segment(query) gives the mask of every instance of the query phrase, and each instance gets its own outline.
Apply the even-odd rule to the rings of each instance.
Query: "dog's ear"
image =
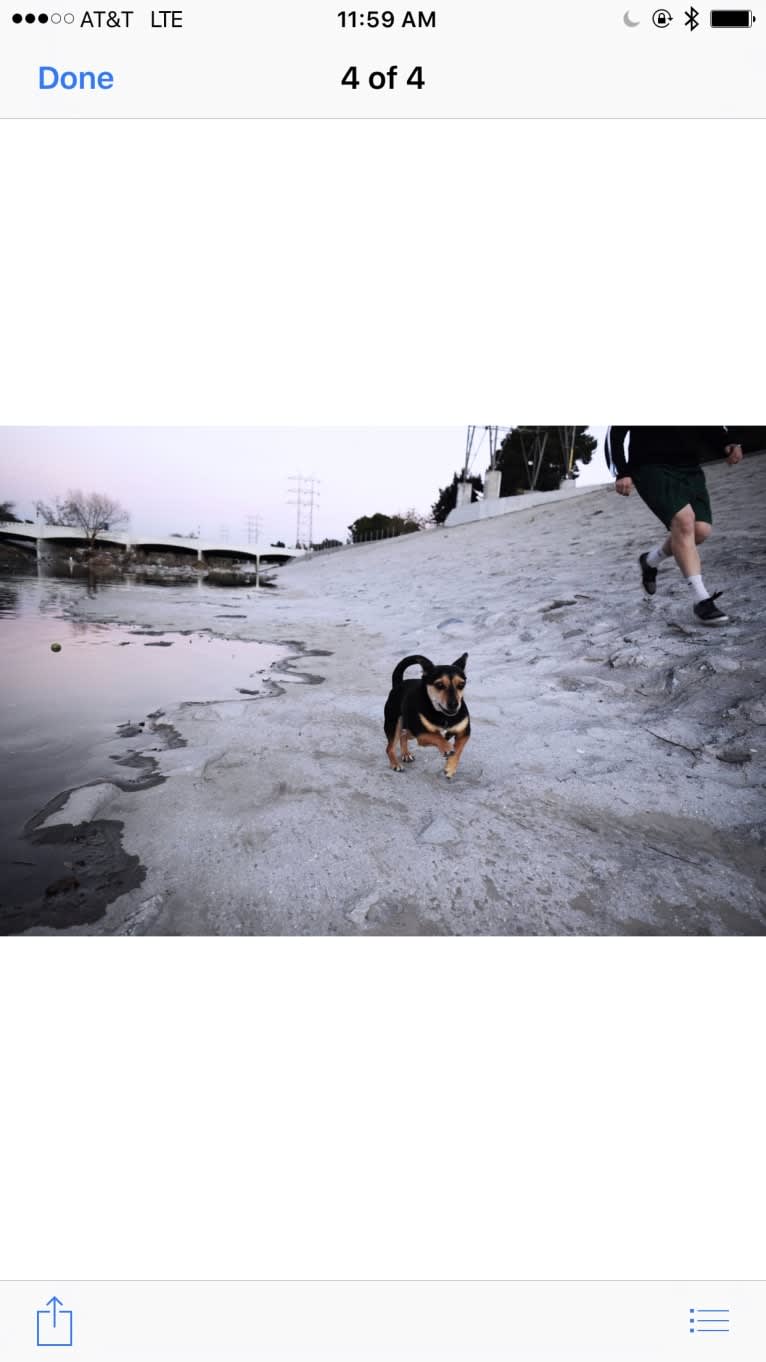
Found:
[[[465,673],[465,666],[468,656],[467,652],[460,656],[452,665],[453,668]]]

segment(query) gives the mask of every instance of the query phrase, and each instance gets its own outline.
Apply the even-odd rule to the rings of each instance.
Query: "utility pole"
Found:
[[[289,477],[290,493],[287,504],[296,505],[296,547],[306,546],[310,548],[313,542],[313,519],[314,507],[319,503],[319,478],[299,474]]]

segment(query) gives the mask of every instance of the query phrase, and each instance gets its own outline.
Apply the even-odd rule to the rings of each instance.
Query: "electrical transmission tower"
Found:
[[[499,426],[495,425],[486,427],[489,435],[490,470],[495,470],[496,466],[496,460],[499,436]]]
[[[290,484],[290,495],[287,503],[296,506],[296,547],[311,547],[313,540],[313,520],[314,508],[319,502],[319,480],[313,476],[307,477],[299,474],[291,476],[288,480]]]
[[[261,527],[261,516],[258,514],[249,514],[245,519],[248,545],[258,543],[260,539]]]
[[[557,427],[553,436],[550,428],[534,427],[517,427],[530,489],[536,488],[543,461],[552,466],[558,464],[561,479],[571,476],[574,464],[577,427]],[[556,435],[558,439],[558,448],[556,448]]]
[[[517,429],[525,469],[530,491],[535,490],[546,449],[549,432],[545,431],[540,427],[519,427]]]
[[[488,437],[490,464],[490,469],[495,470],[500,427],[491,425],[480,427],[473,425],[467,427],[466,447],[463,479],[468,480],[471,468],[483,445],[484,439]],[[481,430],[482,434],[477,445],[475,441],[477,428]]]
[[[464,481],[468,477],[473,456],[473,447],[476,430],[476,425],[469,425],[467,429],[465,459],[463,473]]]
[[[574,467],[577,427],[557,427],[559,449],[555,450],[555,437],[551,438],[551,430],[540,427],[519,426],[515,427],[483,426],[467,426],[465,461],[462,477],[465,482],[469,479],[471,468],[483,446],[484,440],[488,439],[490,471],[497,469],[497,454],[500,441],[500,433],[509,434],[515,429],[520,445],[529,491],[536,488],[544,460],[549,463],[555,458],[560,461],[562,478],[570,476]],[[482,432],[477,442],[477,431]]]
[[[575,459],[575,447],[577,432],[577,426],[573,427],[564,427],[560,428],[560,435],[563,461],[565,474],[568,476],[572,473]]]

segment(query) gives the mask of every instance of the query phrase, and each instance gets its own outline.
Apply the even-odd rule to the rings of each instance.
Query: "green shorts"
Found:
[[[635,487],[644,502],[668,529],[674,515],[686,505],[692,506],[696,520],[712,524],[712,512],[704,472],[698,464],[686,467],[666,464],[645,464],[636,469],[631,475]]]

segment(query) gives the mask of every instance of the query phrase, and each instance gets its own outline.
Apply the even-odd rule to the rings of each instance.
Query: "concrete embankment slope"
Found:
[[[617,498],[612,489],[478,524],[342,551],[283,569],[280,589],[249,602],[249,618],[236,626],[239,637],[297,641],[316,656],[291,665],[322,680],[304,685],[277,676],[283,692],[248,704],[189,706],[169,716],[189,745],[164,757],[167,784],[138,794],[119,794],[106,814],[125,822],[125,846],[147,869],[144,885],[111,905],[103,931],[244,933],[753,934],[766,931],[766,703],[763,696],[766,655],[766,457],[708,469],[716,532],[704,551],[704,579],[733,617],[729,627],[706,631],[694,623],[686,589],[672,561],[661,571],[656,598],[643,596],[636,556],[661,537],[661,528],[637,497]],[[381,711],[395,662],[414,651],[446,663],[467,649],[473,735],[454,783],[444,781],[439,755],[424,749],[401,775],[387,770]],[[156,619],[152,623],[188,628],[192,617]]]

